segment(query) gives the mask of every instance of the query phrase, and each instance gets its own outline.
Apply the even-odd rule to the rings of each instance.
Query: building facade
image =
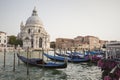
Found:
[[[66,48],[72,48],[81,50],[85,49],[83,50],[89,50],[100,49],[105,43],[105,41],[101,40],[97,37],[91,36],[78,36],[73,39],[59,38],[56,39],[56,48],[61,48],[59,47]]]
[[[56,41],[56,48],[61,49],[66,49],[70,48],[74,46],[74,40],[73,39],[61,38],[57,38]]]
[[[0,51],[1,51],[5,50],[3,49],[7,47],[7,34],[4,32],[0,31]]]
[[[90,50],[95,49],[97,49],[101,47],[99,41],[100,41],[98,37],[90,36],[85,36],[84,39],[85,42],[89,44],[89,48]]]
[[[109,57],[107,56],[111,57],[111,56],[115,58],[117,57],[120,58],[120,41],[110,41],[106,43],[106,50],[107,52],[106,57]]]
[[[20,33],[18,34],[18,38],[22,39],[23,43],[23,48],[27,48],[28,47],[34,49],[43,49],[41,48],[45,49],[49,49],[50,47],[50,36],[49,35],[44,28],[43,24],[38,15],[37,12],[36,8],[34,8],[34,9],[31,16],[27,19],[25,26],[22,21],[20,27]]]

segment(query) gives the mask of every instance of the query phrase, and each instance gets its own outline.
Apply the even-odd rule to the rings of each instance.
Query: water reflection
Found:
[[[17,68],[15,72],[11,71],[10,69],[8,70],[2,71],[4,70],[0,70],[0,80],[45,80],[49,79],[50,80],[50,79],[55,80],[63,79],[67,79],[66,74],[67,73],[62,72],[64,71],[53,69],[52,70],[46,69],[41,69],[34,67],[30,67],[30,74],[28,75],[27,76],[26,69],[25,65],[23,65],[21,66],[18,67],[20,68],[16,67]]]

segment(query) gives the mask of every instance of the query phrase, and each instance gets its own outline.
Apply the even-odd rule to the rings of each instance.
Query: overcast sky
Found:
[[[74,38],[77,36],[83,36],[90,35],[98,37],[103,40],[119,40],[120,42],[120,0],[0,0],[0,31],[8,32],[6,33],[9,35],[17,35],[20,31],[20,25],[21,21],[23,21],[25,25],[27,19],[31,16],[34,6],[36,6],[36,8],[38,12],[38,14],[44,25],[44,27],[48,33],[49,33],[51,38],[50,39],[52,42],[56,38],[62,37],[63,38]]]

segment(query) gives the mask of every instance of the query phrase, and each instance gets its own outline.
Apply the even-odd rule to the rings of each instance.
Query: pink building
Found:
[[[105,41],[101,40],[97,37],[91,36],[78,36],[73,39],[61,38],[57,38],[56,41],[56,48],[68,48],[66,49],[70,48],[69,49],[73,48],[76,49],[74,48],[81,49],[88,49],[86,50],[100,49],[103,45],[104,43],[105,45]]]

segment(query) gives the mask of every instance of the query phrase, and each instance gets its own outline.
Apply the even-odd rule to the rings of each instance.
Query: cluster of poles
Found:
[[[19,48],[18,51],[15,51],[15,48],[13,51],[13,72],[15,72],[16,67],[15,69],[16,63],[16,53],[20,54],[21,53]],[[5,48],[3,54],[4,52],[4,58],[3,65],[5,71],[6,65],[6,56],[7,52]],[[27,53],[27,59],[31,58],[31,56],[32,50],[31,53],[28,47],[26,51]],[[29,66],[28,61],[26,65],[27,65],[27,75],[29,75]],[[20,64],[20,60],[18,58],[18,67]],[[43,50],[42,48],[42,53],[45,51]],[[39,53],[39,59],[40,57],[40,51]],[[42,60],[44,57],[43,58],[43,53],[42,55]],[[30,56],[29,54],[30,52]]]
[[[19,59],[16,59],[16,55],[17,53],[20,54],[21,52],[20,49],[17,49],[15,50],[15,49],[13,50],[13,58],[10,59],[13,59],[12,63],[13,62],[13,72],[15,72],[16,69],[16,60],[18,64],[18,67],[20,65],[20,60]],[[7,52],[6,49],[4,49],[3,54],[4,54],[4,58],[3,58],[4,60],[3,60],[3,66],[5,71],[6,66],[6,63],[7,61],[6,61],[6,58],[7,58]],[[26,56],[28,60],[31,58],[31,54],[32,54],[33,50],[30,50],[29,46],[25,51],[26,52]],[[44,56],[43,53],[44,53],[44,49],[42,48],[42,50],[38,50],[39,52],[38,56],[39,56],[39,58],[42,58],[44,60]],[[27,75],[29,75],[29,72],[31,72],[29,71],[29,64],[27,60],[27,63],[26,63],[26,73],[27,73]],[[55,52],[57,51],[54,49],[54,56],[55,56]],[[48,50],[45,51],[48,53]],[[66,51],[63,51],[66,52]],[[41,54],[42,51],[42,54]],[[47,58],[48,61],[48,58]],[[18,61],[17,60],[18,60]],[[55,62],[56,62],[56,61]],[[43,68],[44,68],[44,67]]]
[[[6,62],[6,49],[4,49],[4,65],[3,66],[5,70]],[[15,72],[15,49],[14,51],[13,58],[14,56],[13,61],[13,72]],[[18,66],[20,62],[19,61],[18,59]],[[19,52],[20,52],[20,51],[19,50]]]
[[[116,53],[113,49],[113,52],[106,52],[106,59],[118,58],[117,57],[117,53],[120,53],[120,52],[118,52]],[[18,51],[15,51],[14,49],[13,54],[13,72],[15,72],[16,60],[16,53],[20,54],[21,53],[19,48]],[[7,52],[5,48],[4,51],[4,64],[3,65],[5,70],[6,64],[6,52]],[[29,59],[29,56],[31,57],[30,49],[28,47],[26,51],[27,53],[27,59]],[[27,72],[27,75],[29,75],[29,65],[27,61],[27,70],[26,68]],[[54,57],[55,55],[56,50],[54,48]],[[19,58],[18,60],[18,66],[20,63]],[[60,51],[63,51],[63,50],[59,49],[60,53],[63,53]],[[42,58],[44,61],[44,58],[43,54],[42,54]],[[64,49],[64,52],[65,53],[68,51]],[[43,53],[44,53],[44,50],[42,48],[42,53]],[[40,51],[39,53],[39,59],[40,57]],[[32,51],[31,50],[31,52],[32,52]],[[72,52],[72,51],[71,50],[71,52]],[[47,53],[48,53],[48,52],[47,51]],[[30,52],[30,55],[29,54]],[[116,68],[116,67],[115,66],[115,68]],[[113,70],[114,70],[114,69],[113,68]],[[112,70],[112,72],[113,72],[113,71]]]

